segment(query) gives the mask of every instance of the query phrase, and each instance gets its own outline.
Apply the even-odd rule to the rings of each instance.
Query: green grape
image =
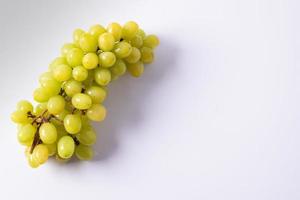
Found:
[[[27,158],[28,162],[28,165],[29,163],[30,167],[35,168],[39,167],[39,165],[40,165],[38,161],[33,155],[34,154],[30,154],[30,156],[29,154]]]
[[[81,35],[79,42],[80,48],[85,52],[96,52],[96,51],[98,47],[98,43],[96,38],[88,33],[85,33]]]
[[[96,53],[88,53],[85,55],[84,56],[82,60],[82,65],[87,69],[92,69],[96,68],[99,62],[98,57]]]
[[[87,69],[82,66],[78,66],[74,68],[73,69],[72,74],[73,78],[77,81],[82,81],[86,80],[88,76],[88,72]]]
[[[82,125],[80,115],[72,114],[68,114],[64,119],[64,126],[66,131],[71,134],[75,134],[79,132],[81,129]]]
[[[55,155],[56,151],[57,145],[56,143],[51,143],[53,144],[48,144],[46,145],[48,149],[48,155],[51,156]]]
[[[79,42],[81,37],[85,32],[81,29],[75,29],[73,33],[73,40],[75,44],[79,45]]]
[[[32,154],[34,158],[39,164],[43,164],[44,163],[48,160],[49,155],[47,146],[43,144],[40,144],[36,146],[33,151],[33,154]]]
[[[89,30],[89,33],[96,38],[97,38],[102,34],[106,32],[105,28],[103,26],[96,24],[98,25],[91,26]]]
[[[61,49],[61,53],[64,57],[65,56],[68,54],[69,50],[73,49],[71,48],[76,48],[76,45],[72,43],[67,43],[63,45]]]
[[[110,68],[111,74],[112,72],[112,75],[116,76],[120,76],[124,74],[126,71],[126,65],[124,61],[120,59],[118,59],[114,65]]]
[[[138,48],[142,47],[143,43],[143,38],[139,35],[135,35],[131,40],[131,45],[134,47]]]
[[[116,59],[116,57],[114,53],[110,52],[102,52],[99,56],[99,60],[101,67],[110,67],[115,63]]]
[[[34,100],[40,103],[42,103],[48,101],[48,100],[50,97],[49,93],[48,93],[46,88],[41,87],[39,88],[38,88],[33,92],[33,96]]]
[[[77,146],[75,152],[76,157],[80,160],[91,160],[93,157],[93,151],[91,147],[80,144],[80,145]]]
[[[100,104],[95,104],[91,106],[92,107],[88,109],[86,114],[89,119],[95,121],[103,121],[105,119],[106,115],[106,110],[104,106]]]
[[[142,62],[139,61],[139,62],[131,64],[129,64],[127,65],[127,69],[131,75],[135,77],[139,77],[143,74],[144,70],[144,66]]]
[[[139,28],[137,24],[138,23],[132,22],[134,21],[130,21],[126,23],[125,23],[122,29],[122,38],[127,39],[125,40],[129,40],[133,38],[137,33]]]
[[[144,31],[145,30],[139,29],[137,33],[137,35],[141,36],[142,39],[144,39],[146,35]]]
[[[27,113],[17,110],[18,111],[14,111],[11,115],[11,120],[16,123],[22,124],[30,122],[29,121],[29,120],[27,116]]]
[[[141,53],[140,53],[139,49],[135,48],[137,47],[132,47],[132,49],[131,54],[127,57],[125,59],[126,62],[130,63],[134,63],[138,62],[141,57]]]
[[[97,137],[95,131],[90,127],[86,127],[88,128],[83,128],[76,136],[76,137],[79,141],[82,144],[90,146],[91,145],[95,144]]]
[[[82,59],[84,55],[83,51],[81,49],[77,48],[72,48],[74,49],[71,49],[68,53],[66,57],[68,63],[71,67],[75,67],[81,65],[82,63]]]
[[[72,68],[69,66],[65,64],[61,64],[61,65],[56,66],[54,70],[53,71],[53,76],[55,79],[56,80],[62,82],[70,79],[72,75]]]
[[[144,38],[144,42],[143,44],[145,47],[154,48],[159,45],[159,40],[157,36],[153,35],[149,35]]]
[[[122,33],[122,28],[119,24],[114,22],[114,23],[109,24],[107,28],[107,32],[112,34],[114,36],[115,40],[115,41],[119,41],[121,39]]]
[[[18,140],[21,144],[25,144],[32,141],[36,132],[36,127],[35,127],[31,124],[28,124],[24,125],[21,129],[18,134]]]
[[[106,90],[101,87],[96,86],[92,86],[88,88],[86,88],[88,89],[84,92],[90,96],[93,104],[102,103],[105,99],[107,95],[107,94]]]
[[[148,64],[149,63],[153,62],[154,57],[153,50],[151,48],[147,47],[142,47],[141,52],[141,61]]]
[[[55,126],[51,123],[47,122],[48,123],[44,123],[40,126],[39,131],[40,138],[44,144],[50,144],[54,143],[57,139],[57,131]]]
[[[55,58],[50,64],[49,67],[49,71],[53,71],[54,68],[58,65],[63,64],[67,64],[67,61],[65,57],[59,57]]]
[[[45,72],[40,76],[39,81],[42,87],[46,89],[50,96],[58,94],[61,88],[61,83],[55,80],[51,72]]]
[[[73,97],[75,94],[80,93],[82,89],[82,85],[81,82],[79,82],[74,80],[70,80],[66,82],[64,88],[64,89],[66,93],[69,97]]]
[[[94,78],[97,83],[102,86],[106,86],[111,80],[111,74],[109,70],[107,69],[105,69],[99,68],[95,70]]]
[[[76,108],[82,110],[84,110],[90,108],[92,104],[92,100],[90,96],[86,94],[80,93],[75,94],[72,98],[72,105]]]
[[[60,113],[64,110],[65,106],[65,100],[62,96],[58,95],[52,97],[48,100],[47,107],[47,108],[49,112],[50,113],[55,115]]]
[[[119,58],[124,58],[130,55],[132,50],[132,46],[127,42],[123,41],[118,43],[115,45],[114,51],[115,55]]]
[[[112,73],[112,76],[111,81],[114,81],[118,79],[120,77],[117,75]]]
[[[104,51],[111,51],[113,49],[115,42],[114,36],[110,33],[104,33],[99,36],[98,44],[101,50]]]
[[[47,108],[47,103],[41,103],[37,105],[36,106],[33,112],[34,115],[39,115],[43,113]]]
[[[23,101],[19,101],[17,105],[17,110],[21,111],[26,113],[31,112],[33,111],[33,107],[31,103],[30,102],[26,100],[21,100]]]
[[[74,153],[75,147],[75,143],[72,137],[68,136],[63,136],[58,142],[57,146],[57,150],[59,157],[64,158],[62,159],[67,159],[71,158]]]

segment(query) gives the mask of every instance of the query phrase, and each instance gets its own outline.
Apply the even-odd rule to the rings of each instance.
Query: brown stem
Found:
[[[31,155],[36,145],[38,145],[40,141],[39,132],[40,125],[38,125],[37,130],[35,134],[33,142],[30,149],[30,153]]]

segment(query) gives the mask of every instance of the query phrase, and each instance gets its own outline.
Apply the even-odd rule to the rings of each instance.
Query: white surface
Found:
[[[0,0],[0,14],[1,98],[0,125],[1,129],[0,146],[1,153],[0,178],[0,199],[41,199],[45,200],[66,198],[70,199],[141,200],[167,199],[178,200],[221,200],[300,200],[300,122],[299,53],[300,49],[299,8],[299,1],[258,0],[254,1],[228,0],[194,1],[190,0],[100,1],[24,1]],[[107,120],[101,124],[96,125],[100,136],[96,148],[97,154],[95,161],[84,163],[72,163],[64,165],[51,162],[34,171],[28,167],[23,154],[23,149],[16,140],[16,128],[8,118],[19,99],[31,99],[32,92],[36,86],[39,74],[46,70],[49,62],[57,55],[62,44],[71,40],[72,29],[79,27],[86,28],[95,23],[106,24],[113,21],[123,22],[134,19],[149,33],[155,33],[161,38],[161,44],[156,51],[156,61],[148,66],[143,77],[138,80],[125,76],[111,86],[109,98],[106,102],[109,111]]]

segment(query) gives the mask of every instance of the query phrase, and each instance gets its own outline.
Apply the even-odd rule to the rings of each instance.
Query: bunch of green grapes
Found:
[[[29,101],[23,100],[18,103],[16,109],[11,116],[12,121],[18,124],[18,132],[17,137],[19,142],[26,147],[25,154],[30,166],[35,168],[46,162],[50,156],[54,156],[58,160],[67,161],[75,155],[80,160],[90,160],[93,156],[93,151],[91,147],[96,141],[96,134],[89,121],[103,121],[106,116],[106,109],[102,104],[107,96],[107,87],[109,83],[128,72],[134,77],[138,77],[142,75],[144,71],[144,64],[148,64],[152,62],[154,58],[153,50],[159,43],[159,39],[154,35],[146,35],[144,31],[140,29],[137,23],[130,21],[121,26],[119,23],[111,23],[105,28],[100,25],[94,25],[87,31],[80,29],[76,29],[73,33],[73,42],[64,44],[61,49],[61,55],[53,60],[49,66],[48,71],[42,74],[39,79],[39,86],[33,93],[33,98],[38,104],[34,107]]]

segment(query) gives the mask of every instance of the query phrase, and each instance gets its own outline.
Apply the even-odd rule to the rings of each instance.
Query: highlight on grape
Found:
[[[29,164],[32,168],[36,168],[43,164],[52,156],[61,161],[69,161],[73,156],[81,160],[91,160],[94,154],[92,147],[96,141],[97,135],[90,122],[95,121],[101,122],[105,119],[107,112],[106,108],[102,104],[106,99],[108,91],[107,87],[112,81],[116,80],[127,72],[134,77],[140,77],[144,71],[144,64],[150,64],[154,59],[154,48],[159,45],[159,41],[158,37],[151,34],[147,36],[137,23],[130,21],[121,26],[119,23],[114,22],[105,27],[98,24],[90,27],[88,31],[77,29],[73,32],[73,42],[67,43],[62,46],[59,57],[55,58],[50,64],[47,72],[43,73],[39,78],[39,86],[33,91],[33,98],[38,104],[34,106],[32,103],[26,100],[22,100],[17,104],[16,109],[11,115],[11,120],[17,124],[18,131],[17,138],[20,144],[25,145],[25,154]]]

